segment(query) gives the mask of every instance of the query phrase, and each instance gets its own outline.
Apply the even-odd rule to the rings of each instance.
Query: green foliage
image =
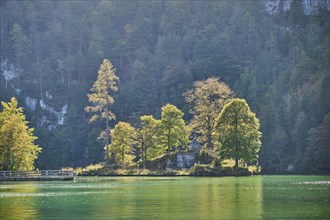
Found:
[[[329,147],[330,139],[330,114],[327,114],[324,118],[323,122],[318,126],[309,130],[307,134],[307,149],[305,157],[308,164],[309,165],[305,168],[314,171],[320,171],[326,174],[328,174],[330,170],[330,151]]]
[[[189,135],[189,131],[183,119],[183,113],[173,105],[167,104],[162,109],[162,115],[160,120],[156,120],[150,115],[145,115],[140,117],[140,122],[138,127],[134,128],[129,124],[124,122],[120,122],[111,130],[112,142],[110,146],[111,151],[114,153],[117,160],[123,163],[128,161],[131,162],[135,156],[142,161],[143,170],[147,167],[147,162],[163,156],[177,150],[180,147],[185,147],[188,142]],[[134,151],[133,146],[136,144],[137,151]]]
[[[163,152],[157,145],[158,137],[160,130],[160,121],[153,118],[153,116],[149,115],[145,115],[140,117],[141,124],[140,127],[136,128],[136,142],[141,152],[141,156],[144,170],[146,167],[146,160],[150,160],[163,154]]]
[[[159,143],[160,147],[165,151],[163,152],[168,152],[175,151],[179,147],[185,147],[188,142],[189,132],[187,128],[183,119],[183,112],[176,108],[176,106],[169,104],[162,107],[160,124]]]
[[[251,175],[251,173],[247,168],[243,168],[239,167],[238,168],[226,167],[215,167],[211,165],[197,164],[191,169],[190,174],[190,175],[195,176],[247,176]]]
[[[89,118],[91,123],[99,118],[107,119],[108,121],[115,119],[115,115],[111,112],[109,108],[114,102],[111,92],[116,92],[118,89],[116,81],[120,80],[115,73],[116,69],[114,68],[112,64],[109,60],[105,59],[102,64],[98,72],[98,76],[91,90],[92,93],[88,95],[89,102],[93,103],[93,106],[88,106],[84,109],[88,112],[98,113]]]
[[[114,120],[116,115],[110,110],[110,106],[114,103],[113,92],[118,91],[117,82],[120,79],[116,76],[115,71],[116,71],[112,64],[109,60],[105,59],[102,64],[98,72],[98,76],[91,89],[92,94],[88,94],[88,98],[89,102],[93,103],[94,105],[85,107],[85,111],[95,113],[90,119],[89,121],[92,122],[98,119],[98,118],[105,119],[106,123],[106,130],[100,134],[100,138],[105,140],[106,152],[106,159],[110,158],[109,157],[108,142],[109,144],[109,121]]]
[[[33,143],[38,138],[33,135],[34,128],[28,128],[28,123],[23,112],[22,108],[18,106],[17,100],[13,97],[10,102],[6,103],[5,102],[1,102],[3,110],[0,114],[0,170],[32,170],[34,167],[34,162],[41,150],[42,149]]]
[[[57,111],[68,103],[68,112],[64,116],[65,125],[57,126],[53,131],[47,128],[50,123],[42,123],[44,117],[51,122],[56,122],[56,117],[37,105],[35,110],[30,110],[26,104],[25,112],[39,137],[36,143],[43,147],[43,152],[38,158],[36,165],[45,168],[49,165],[54,150],[60,153],[64,163],[81,166],[100,162],[103,158],[103,148],[96,140],[98,133],[103,130],[106,135],[104,124],[99,122],[88,126],[81,121],[86,121],[87,117],[82,108],[88,105],[94,107],[94,103],[89,104],[85,95],[95,80],[95,72],[105,57],[110,58],[120,75],[120,88],[117,94],[109,94],[117,100],[111,107],[111,112],[117,116],[118,120],[138,124],[140,115],[152,115],[158,119],[160,108],[167,103],[172,103],[185,113],[184,118],[187,123],[191,117],[196,118],[196,113],[188,114],[189,107],[184,101],[182,93],[193,88],[193,81],[203,81],[209,78],[221,78],[235,93],[238,97],[246,99],[260,120],[263,137],[263,146],[260,151],[260,164],[265,172],[287,169],[289,164],[293,164],[296,169],[311,169],[310,156],[307,152],[308,144],[306,132],[321,125],[325,116],[330,112],[329,91],[329,57],[330,17],[329,8],[321,1],[314,1],[315,7],[304,7],[309,1],[298,0],[292,1],[290,7],[280,0],[275,10],[269,11],[262,0],[249,1],[145,1],[45,1],[1,1],[1,16],[0,23],[1,42],[0,47],[2,63],[7,60],[7,67],[1,64],[0,83],[0,100],[8,100],[15,92],[22,100],[28,97],[44,101]],[[201,130],[199,139],[205,144],[212,143],[210,137]],[[23,69],[11,81],[5,75],[14,69]],[[73,137],[67,145],[57,137],[62,135],[67,141],[66,131]],[[213,120],[217,117],[221,109],[217,108]],[[52,95],[52,100],[47,98],[46,92]],[[312,13],[306,14],[308,8],[312,9]],[[191,111],[194,103],[190,103]],[[55,169],[57,164],[51,164]]]
[[[30,42],[26,35],[24,33],[20,25],[16,23],[15,23],[12,28],[10,32],[12,43],[12,48],[14,49],[16,58],[16,61],[19,65],[22,61],[26,61],[28,54],[29,56],[30,48]]]
[[[220,113],[215,123],[215,130],[214,134],[217,146],[219,151],[220,158],[225,159],[235,159],[235,167],[238,168],[238,161],[241,159],[247,162],[252,162],[258,158],[258,153],[260,149],[261,143],[261,133],[259,130],[260,126],[259,121],[249,107],[245,100],[241,99],[234,99],[227,104],[226,104]]]
[[[201,164],[208,164],[212,163],[215,159],[214,154],[208,151],[204,150],[202,150],[202,152],[201,150],[197,156],[196,161]]]
[[[209,149],[213,150],[212,131],[213,133],[216,118],[219,114],[222,108],[232,97],[233,93],[228,86],[224,83],[219,81],[219,78],[210,78],[204,81],[198,81],[194,83],[194,88],[186,93],[184,95],[187,102],[191,105],[190,112],[193,116],[190,125],[194,131],[195,130],[199,135],[198,140],[205,144]]]
[[[114,153],[116,160],[124,164],[129,164],[133,162],[134,156],[132,147],[135,142],[136,133],[134,127],[133,127],[129,124],[125,122],[118,122],[118,124],[111,131],[112,142],[110,146],[109,146],[111,154],[112,153]]]

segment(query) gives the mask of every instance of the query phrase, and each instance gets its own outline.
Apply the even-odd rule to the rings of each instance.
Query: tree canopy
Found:
[[[105,119],[106,125],[106,130],[101,133],[100,137],[105,140],[106,152],[105,150],[106,159],[109,159],[109,152],[108,148],[109,142],[109,121],[115,119],[115,114],[110,110],[110,106],[114,103],[113,92],[116,92],[118,89],[117,82],[119,79],[115,73],[115,69],[112,64],[109,60],[105,59],[101,65],[98,74],[97,79],[93,85],[91,89],[92,94],[88,94],[88,98],[89,102],[93,103],[94,105],[85,107],[85,111],[95,113],[90,119],[89,121],[92,122],[98,119],[98,118]]]
[[[165,152],[169,152],[174,150],[178,148],[179,147],[185,147],[185,146],[188,141],[189,135],[188,130],[183,119],[183,112],[179,110],[176,106],[169,104],[166,105],[162,107],[160,125],[159,143],[162,148]]]
[[[123,164],[125,163],[130,164],[134,158],[133,145],[135,142],[135,137],[136,135],[134,127],[133,127],[129,124],[125,122],[118,122],[115,127],[111,131],[112,142],[110,145],[110,151],[115,155],[115,159]]]
[[[34,162],[37,158],[39,153],[41,152],[41,148],[33,142],[38,138],[33,135],[34,128],[28,128],[28,123],[21,107],[18,107],[17,99],[13,97],[8,103],[4,102],[1,102],[3,110],[0,114],[0,170],[32,170],[34,167]]]
[[[162,154],[163,153],[159,146],[157,144],[158,140],[158,136],[160,132],[160,120],[157,120],[152,117],[154,116],[149,115],[145,115],[140,117],[140,126],[136,128],[136,141],[141,152],[141,157],[144,170],[146,167],[146,161],[154,158]]]
[[[203,81],[198,81],[194,83],[194,87],[190,90],[184,94],[186,100],[190,105],[190,112],[193,116],[189,125],[200,135],[198,139],[210,149],[213,150],[212,131],[213,133],[216,118],[219,114],[223,106],[233,97],[233,93],[229,87],[225,83],[221,82],[219,78],[210,78]]]
[[[84,166],[104,160],[104,143],[96,140],[102,130],[103,137],[107,134],[105,120],[90,124],[85,123],[91,115],[85,113],[84,106],[96,107],[97,103],[91,103],[86,97],[97,78],[96,73],[105,58],[110,59],[121,79],[117,84],[118,92],[109,93],[116,101],[109,107],[117,119],[109,121],[109,130],[118,120],[137,125],[141,115],[152,115],[155,119],[160,119],[160,109],[167,103],[173,104],[184,113],[184,119],[188,125],[191,118],[196,118],[197,114],[192,112],[194,105],[186,102],[183,93],[194,89],[194,81],[205,81],[209,78],[219,78],[235,92],[235,97],[244,98],[260,120],[263,142],[259,160],[264,172],[283,171],[293,164],[296,170],[301,168],[307,171],[318,172],[322,168],[312,163],[308,139],[317,136],[309,134],[322,124],[325,116],[330,113],[329,46],[330,11],[325,0],[307,1],[303,0],[285,1],[258,0],[250,1],[97,1],[91,0],[77,1],[1,1],[0,8],[0,49],[1,53],[0,88],[0,100],[8,100],[15,94],[38,138],[35,142],[44,149],[35,163],[39,169],[57,169],[66,164],[70,166]],[[198,138],[205,145],[211,140],[205,131],[198,131]],[[58,160],[52,160],[55,151],[60,155]],[[320,154],[315,155],[316,160],[323,160]],[[222,108],[218,108],[214,120]]]
[[[258,157],[258,153],[260,149],[261,143],[261,132],[259,131],[260,127],[259,121],[256,117],[255,113],[251,112],[251,111],[247,103],[244,99],[234,99],[224,106],[216,120],[215,125],[215,129],[214,134],[221,159],[235,159],[235,167],[238,167],[239,160],[242,160],[247,163],[255,161]]]

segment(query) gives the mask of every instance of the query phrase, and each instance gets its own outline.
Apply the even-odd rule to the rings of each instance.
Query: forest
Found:
[[[149,115],[161,120],[161,108],[170,103],[182,112],[183,120],[187,125],[194,121],[193,113],[187,95],[197,82],[217,77],[231,89],[234,97],[245,99],[259,120],[262,137],[258,161],[264,173],[281,172],[290,169],[298,172],[329,173],[330,169],[329,129],[330,105],[330,81],[329,76],[330,2],[326,0],[305,1],[301,0],[211,1],[91,1],[0,1],[1,31],[0,59],[1,63],[0,86],[0,100],[7,102],[16,97],[19,106],[23,109],[30,127],[34,127],[35,143],[42,149],[35,164],[38,169],[57,169],[63,167],[80,167],[104,161],[104,144],[98,137],[105,125],[100,120],[89,124],[90,114],[84,110],[90,104],[88,95],[97,78],[99,69],[104,59],[109,59],[116,70],[118,91],[113,94],[114,101],[110,109],[116,117],[108,123],[112,130],[122,121],[138,127],[141,115]]]

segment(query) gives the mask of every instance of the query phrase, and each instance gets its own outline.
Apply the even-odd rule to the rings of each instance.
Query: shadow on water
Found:
[[[34,195],[38,193],[38,189],[35,185],[31,184],[20,183],[16,183],[12,185],[0,185],[0,219],[9,219],[7,220],[16,219],[24,220],[27,219],[32,219],[37,215],[38,211],[35,207],[36,199],[37,199]]]

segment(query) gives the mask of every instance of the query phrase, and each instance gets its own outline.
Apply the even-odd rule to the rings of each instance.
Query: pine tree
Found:
[[[90,101],[93,105],[85,107],[85,111],[95,113],[90,119],[89,121],[92,122],[100,118],[105,120],[106,130],[100,133],[100,139],[105,139],[105,143],[106,153],[105,157],[108,161],[109,157],[109,151],[108,147],[109,143],[109,132],[110,134],[109,125],[109,121],[114,120],[115,116],[110,109],[110,107],[114,102],[113,94],[112,93],[118,91],[117,82],[119,79],[115,73],[116,69],[114,68],[112,64],[109,60],[105,59],[102,64],[98,72],[98,77],[91,89],[92,94],[88,94],[89,103]]]
[[[330,112],[324,118],[323,122],[316,127],[317,128],[312,128],[308,131],[307,136],[307,149],[305,159],[309,166],[310,170],[314,171],[316,170],[328,174],[330,170],[330,150],[329,146],[330,142]]]
[[[28,53],[30,52],[30,47],[29,49],[30,43],[30,41],[24,33],[20,25],[16,23],[15,23],[12,28],[10,33],[12,42],[12,48],[13,48],[15,52],[16,62],[19,63],[26,58]]]

